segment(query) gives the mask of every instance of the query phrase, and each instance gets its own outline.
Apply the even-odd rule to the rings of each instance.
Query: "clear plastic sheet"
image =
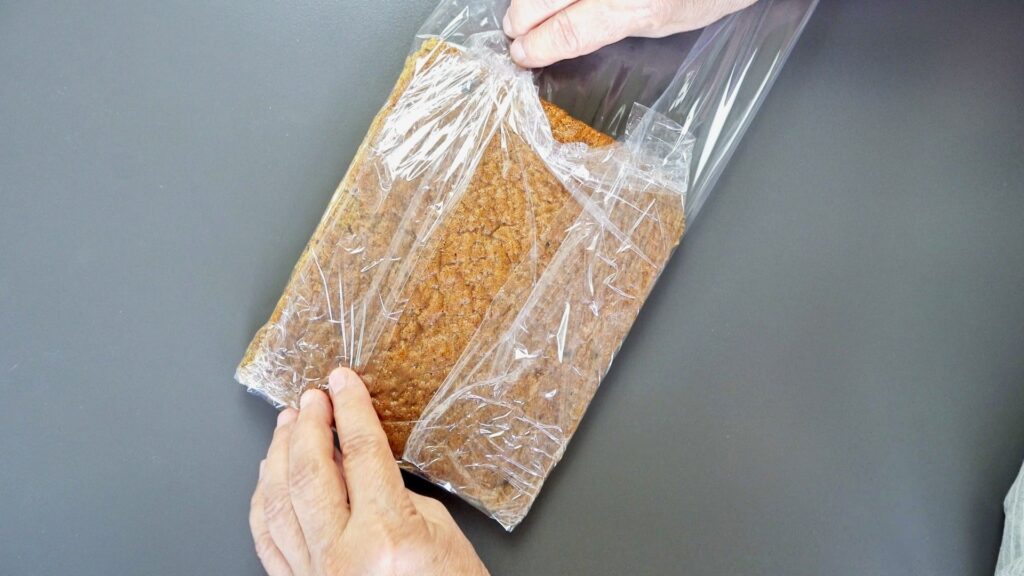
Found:
[[[815,0],[764,0],[702,32],[659,40],[630,40],[574,62],[557,65],[535,75],[511,64],[500,25],[507,3],[497,0],[444,0],[422,28],[392,95],[376,118],[297,265],[269,322],[257,332],[235,374],[238,381],[277,404],[294,406],[304,389],[324,386],[331,368],[349,365],[364,377],[394,452],[404,467],[461,496],[511,530],[523,519],[568,442],[653,285],[767,91],[814,6]],[[566,108],[575,120],[540,97]]]
[[[780,71],[817,4],[817,0],[759,0],[755,4],[704,29],[660,39],[627,39],[587,56],[559,63],[540,71],[538,78],[541,97],[562,107],[575,117],[612,136],[620,137],[633,102],[650,107],[680,125],[694,137],[694,158],[690,168],[690,189],[687,200],[687,218],[692,223]]]

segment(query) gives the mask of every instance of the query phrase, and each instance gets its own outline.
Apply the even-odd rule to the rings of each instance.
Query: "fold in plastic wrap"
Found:
[[[602,105],[615,121],[598,124],[620,137],[618,142],[539,97],[533,74],[512,65],[500,24],[506,6],[493,0],[446,0],[425,25],[387,103],[378,114],[298,263],[269,321],[256,334],[236,372],[238,381],[279,405],[295,406],[304,389],[325,386],[329,371],[342,364],[362,374],[395,454],[405,468],[463,497],[511,530],[522,520],[564,450],[646,298],[684,232],[690,179],[707,180],[690,161],[694,146],[716,160],[727,157],[814,3],[761,1],[759,11],[733,16],[682,57],[659,97],[632,107],[630,114],[609,100]],[[722,125],[722,110],[715,111],[716,133],[731,129],[728,148],[692,137],[704,127],[707,97],[691,105],[694,95],[732,94],[725,115],[732,113],[737,88],[749,86],[750,77],[722,75],[744,58],[748,70],[767,55],[750,47],[764,43],[766,21],[773,37],[784,39],[771,66],[757,73],[760,85],[739,118]],[[546,94],[567,95],[569,90],[551,90],[553,74],[539,78]]]

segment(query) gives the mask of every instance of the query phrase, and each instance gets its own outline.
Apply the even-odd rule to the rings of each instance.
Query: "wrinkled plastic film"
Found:
[[[617,351],[695,210],[692,191],[710,188],[814,5],[812,1],[763,1],[698,36],[685,38],[686,51],[666,51],[664,40],[650,45],[680,60],[637,71],[623,67],[622,60],[590,56],[589,85],[572,87],[565,82],[567,65],[535,75],[512,65],[500,27],[506,1],[445,0],[422,28],[396,87],[375,120],[294,271],[270,320],[256,335],[235,375],[240,382],[278,404],[295,406],[305,388],[324,387],[331,368],[349,365],[364,377],[390,442],[404,467],[458,494],[510,529],[522,520],[566,446]],[[539,92],[619,138],[617,143],[540,100]]]
[[[694,137],[694,157],[690,167],[690,188],[687,200],[687,218],[692,223],[779,73],[817,4],[817,0],[760,0],[755,4],[704,29],[660,39],[628,39],[578,59],[557,64],[541,71],[538,80],[541,96],[603,132],[618,137],[622,136],[633,102],[643,104],[679,124]]]
[[[623,146],[581,161],[588,178],[563,174],[572,193],[586,198],[595,208],[589,211],[574,203],[563,209],[570,215],[568,228],[556,228],[557,246],[540,277],[531,281],[528,271],[513,275],[494,302],[476,335],[418,420],[402,457],[418,473],[464,497],[510,529],[522,520],[552,468],[560,459],[585,410],[646,297],[684,230],[683,196],[677,191],[685,186],[685,170],[682,181],[666,181],[661,169],[667,163],[686,167],[691,139],[674,125],[664,132],[650,130],[656,162],[637,162],[637,157]]]
[[[404,288],[433,232],[460,196],[508,104],[503,84],[485,70],[484,62],[454,57],[456,48],[436,46],[425,51],[399,81],[384,113],[378,116],[371,127],[372,136],[363,143],[295,269],[286,294],[269,322],[259,331],[238,372],[239,379],[277,404],[295,406],[303,389],[325,386],[330,369],[340,365],[360,370],[372,355],[378,339],[402,317]]]

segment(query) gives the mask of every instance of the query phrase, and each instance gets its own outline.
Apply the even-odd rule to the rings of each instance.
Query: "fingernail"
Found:
[[[522,41],[517,39],[511,44],[510,51],[511,58],[517,63],[521,63],[525,61],[526,57],[525,51],[522,45]]]
[[[316,393],[315,389],[311,389],[304,391],[300,398],[300,408],[306,408],[312,401],[313,397]]]
[[[502,26],[505,34],[510,37],[512,36],[512,29],[510,19],[507,11],[503,20]]]
[[[262,479],[264,472],[266,460],[265,459],[260,461],[259,465],[259,469],[258,478]]]
[[[289,423],[294,420],[296,414],[295,410],[289,408],[284,410],[280,412],[277,418],[277,426],[279,427]]]

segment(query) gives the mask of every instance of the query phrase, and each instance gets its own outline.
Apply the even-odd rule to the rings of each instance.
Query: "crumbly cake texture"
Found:
[[[512,124],[492,113],[493,93],[477,99],[465,93],[486,80],[487,68],[466,66],[466,56],[452,46],[430,40],[408,60],[389,99],[376,118],[298,263],[269,321],[257,332],[235,374],[240,382],[277,403],[294,407],[305,388],[324,387],[330,370],[341,364],[352,366],[363,376],[394,453],[407,467],[462,496],[511,529],[524,517],[552,467],[557,463],[606,370],[684,229],[682,197],[631,179],[617,160],[590,167],[591,180],[568,191]],[[612,140],[547,102],[541,104],[555,140],[618,152]],[[477,122],[463,128],[458,146],[438,147],[432,137],[474,114],[499,118],[498,125]],[[587,198],[608,218],[603,224],[582,208],[580,198]],[[469,161],[463,149],[483,150]]]
[[[418,421],[403,455],[415,471],[460,495],[511,529],[525,517],[542,485],[559,459],[657,278],[683,233],[685,221],[681,197],[620,175],[608,175],[588,192],[613,227],[627,232],[625,240],[581,209],[577,202],[566,202],[550,228],[537,261],[543,272],[538,278],[529,264],[520,265],[496,297],[471,342]]]
[[[391,277],[408,274],[408,267],[372,277],[347,256],[360,251],[358,262],[370,265],[407,250],[397,249],[391,244],[415,245],[410,236],[411,222],[424,217],[422,185],[434,183],[428,177],[397,179],[387,183],[388,195],[378,198],[383,160],[378,146],[387,120],[403,107],[402,97],[417,73],[433,66],[446,73],[436,62],[462,58],[456,49],[430,40],[408,60],[388,100],[376,117],[297,264],[268,322],[254,336],[235,374],[238,381],[277,404],[295,407],[303,390],[325,386],[330,370],[343,363],[355,367],[367,382],[396,456],[400,456],[408,429],[443,379],[473,332],[487,300],[499,289],[512,264],[518,263],[531,243],[529,237],[542,233],[554,211],[571,197],[521,139],[505,130],[495,135],[487,145],[459,204],[442,220],[433,251],[414,263],[420,282],[413,282],[401,300],[407,300],[397,324],[376,318],[372,311],[350,310],[343,294],[364,295]],[[613,139],[576,120],[553,104],[541,102],[556,140],[597,146],[611,145]],[[369,340],[373,332],[386,332],[387,344],[380,346],[378,354],[357,354],[356,346]],[[475,260],[476,277],[454,265]],[[437,280],[441,267],[448,284],[429,286],[427,282]],[[396,317],[392,310],[377,310],[380,317]],[[446,302],[446,314],[436,313],[441,302]],[[459,308],[472,301],[472,309]],[[481,279],[483,286],[469,285]]]
[[[538,239],[546,237],[555,217],[573,199],[535,153],[515,134],[501,130],[489,143],[464,194],[438,230],[436,244],[419,260],[409,285],[404,313],[362,372],[396,457],[402,454],[412,426],[461,355],[495,297],[517,264],[544,266]],[[555,137],[562,142],[580,142],[593,146],[610,145],[611,137],[600,134],[553,105],[543,103]]]

